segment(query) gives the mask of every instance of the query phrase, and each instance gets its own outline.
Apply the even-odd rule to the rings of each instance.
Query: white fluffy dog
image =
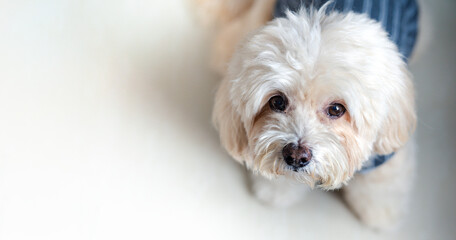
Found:
[[[343,188],[343,196],[347,203],[361,220],[368,225],[377,228],[387,228],[396,225],[403,212],[412,180],[414,160],[411,144],[406,144],[415,127],[414,92],[410,74],[395,44],[391,42],[380,24],[370,19],[365,15],[333,12],[328,14],[322,9],[288,13],[287,18],[275,19],[248,36],[235,52],[216,96],[213,118],[223,145],[232,157],[252,170],[252,188],[255,195],[263,201],[277,205],[289,205],[301,199],[308,188],[303,184],[327,190]],[[366,173],[357,173],[372,156],[389,154],[395,152],[392,158],[377,168]]]

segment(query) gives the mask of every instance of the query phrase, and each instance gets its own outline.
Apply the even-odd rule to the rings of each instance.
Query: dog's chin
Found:
[[[342,174],[344,178],[336,178],[331,174],[327,172],[323,173],[319,173],[317,172],[323,168],[314,161],[310,163],[306,166],[301,168],[296,168],[289,166],[281,159],[277,159],[271,161],[270,167],[264,167],[268,164],[263,164],[256,166],[247,166],[255,173],[261,175],[269,179],[274,179],[278,177],[285,177],[307,185],[312,189],[316,188],[326,190],[332,190],[340,188],[345,184],[351,179],[351,174],[347,172]],[[339,174],[342,172],[338,172]]]

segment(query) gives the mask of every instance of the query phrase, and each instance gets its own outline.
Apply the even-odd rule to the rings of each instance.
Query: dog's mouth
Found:
[[[287,165],[285,168],[286,170],[295,172],[296,173],[304,173],[309,174],[310,172],[308,168],[306,167],[308,164],[303,165],[305,166],[293,166]]]
[[[304,172],[305,172],[304,167],[290,167],[292,166],[288,167],[288,169],[292,171],[297,173]]]

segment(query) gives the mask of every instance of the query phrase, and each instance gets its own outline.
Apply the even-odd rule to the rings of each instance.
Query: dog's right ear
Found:
[[[233,107],[229,94],[230,90],[230,85],[228,80],[224,78],[216,94],[212,118],[214,124],[219,133],[221,142],[230,155],[239,162],[243,162],[248,143],[246,132],[240,116]]]

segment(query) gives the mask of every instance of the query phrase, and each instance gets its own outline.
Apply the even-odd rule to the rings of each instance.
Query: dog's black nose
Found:
[[[283,148],[282,153],[283,157],[285,161],[288,165],[293,167],[295,171],[296,170],[305,166],[309,163],[312,157],[312,155],[311,150],[307,147],[305,145],[301,144],[298,145],[293,143],[289,143]]]

